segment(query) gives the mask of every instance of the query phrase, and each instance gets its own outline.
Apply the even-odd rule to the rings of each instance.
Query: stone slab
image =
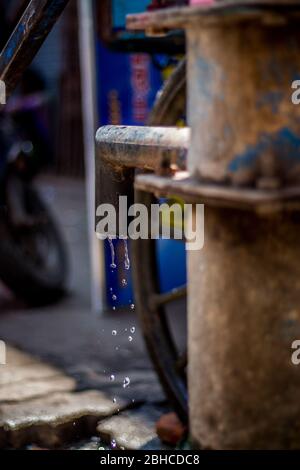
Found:
[[[141,408],[122,413],[100,422],[97,428],[98,435],[106,444],[111,445],[112,441],[116,445],[118,449],[135,450],[145,449],[150,450],[162,449],[162,445],[157,437],[155,427],[155,422],[159,419],[160,415],[159,409],[145,406]]]
[[[61,446],[66,443],[82,439],[83,437],[95,435],[97,424],[102,418],[106,418],[116,413],[126,405],[114,403],[98,390],[78,393],[58,393],[53,395],[15,404],[0,405],[0,447],[7,447],[20,448],[30,444],[45,448],[53,448]]]

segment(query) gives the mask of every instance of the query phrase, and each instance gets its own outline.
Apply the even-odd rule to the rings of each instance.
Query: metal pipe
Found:
[[[31,0],[28,6],[23,14],[0,56],[0,79],[6,84],[6,94],[7,98],[15,88],[25,70],[30,64],[46,38],[67,5],[69,0]]]
[[[98,314],[104,312],[106,308],[105,297],[104,249],[103,242],[97,239],[94,232],[95,222],[95,145],[95,132],[97,128],[97,114],[96,105],[97,101],[96,82],[96,71],[95,32],[96,28],[94,16],[93,0],[77,0],[78,4],[79,20],[79,38],[81,81],[82,87],[82,101],[83,119],[85,166],[87,207],[88,211],[88,226],[90,257],[91,275],[91,298],[92,310]]]
[[[98,161],[108,164],[116,170],[121,170],[128,168],[154,171],[158,170],[164,164],[174,165],[179,169],[185,169],[186,165],[186,159],[190,137],[190,131],[188,128],[156,127],[120,126],[104,126],[99,129],[96,136]]]
[[[120,196],[127,196],[129,200],[129,205],[134,201],[134,177],[136,169],[147,171],[147,170],[161,172],[172,171],[172,169],[185,168],[187,150],[189,145],[190,133],[189,128],[160,128],[125,126],[104,126],[98,130],[96,137],[96,207],[103,203],[110,203],[118,210]]]

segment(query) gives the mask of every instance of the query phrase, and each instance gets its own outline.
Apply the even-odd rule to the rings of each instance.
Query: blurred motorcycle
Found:
[[[49,146],[41,124],[41,120],[36,117],[47,99],[46,92],[27,90],[29,92],[14,99],[5,106],[0,115],[0,279],[21,299],[31,305],[42,305],[54,302],[64,294],[67,274],[67,256],[63,239],[48,207],[35,187],[33,181],[41,166],[41,160],[49,150]]]

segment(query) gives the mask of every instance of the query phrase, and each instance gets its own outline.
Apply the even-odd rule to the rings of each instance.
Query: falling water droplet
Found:
[[[114,305],[112,308],[113,311],[116,311],[116,307]]]
[[[122,286],[125,287],[127,286],[127,281],[128,280],[124,279],[122,281]]]
[[[112,336],[117,336],[117,330],[113,330],[112,332]]]
[[[129,342],[132,342],[133,340],[132,336],[128,336],[130,337],[128,338]]]
[[[136,330],[135,326],[134,328],[133,326],[130,330],[131,333],[134,334]]]
[[[129,257],[128,242],[127,240],[124,240],[125,259],[125,268],[127,271],[130,270],[130,261]]]
[[[130,310],[135,310],[135,304],[131,304],[130,308],[132,309]]]
[[[111,375],[110,377],[110,381],[114,382],[115,380],[115,375]]]
[[[112,300],[115,301],[117,300],[117,296],[116,295],[112,295]]]
[[[115,404],[117,403],[117,399],[115,397],[113,400],[114,405]]]
[[[111,261],[112,259],[111,265],[110,265],[112,269],[116,269],[117,265],[116,267],[115,254],[115,250],[113,242],[111,238],[108,239],[109,243],[111,252]]]
[[[111,448],[114,449],[118,446],[117,445],[116,440],[113,439],[111,442]]]
[[[130,377],[126,377],[123,382],[123,387],[124,389],[128,387],[129,387],[129,386],[131,382],[129,378]]]

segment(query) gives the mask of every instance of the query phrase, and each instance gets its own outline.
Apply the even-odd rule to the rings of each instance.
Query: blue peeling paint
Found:
[[[284,98],[284,93],[279,91],[267,91],[269,92],[262,93],[258,96],[257,103],[256,103],[258,108],[266,107],[270,108],[272,113],[274,114],[278,114],[280,105]]]
[[[228,166],[229,173],[238,173],[236,172],[254,167],[262,156],[267,153],[274,155],[275,159],[280,162],[291,167],[300,164],[300,136],[296,134],[288,128],[286,127],[274,134],[261,134],[261,135],[256,145],[250,146],[247,147],[245,152],[238,155],[232,160]]]
[[[198,89],[203,99],[204,97],[208,102],[212,102],[215,99],[224,100],[223,88],[217,80],[218,76],[222,82],[224,79],[224,74],[221,70],[219,66],[200,57],[197,61],[198,77]]]

